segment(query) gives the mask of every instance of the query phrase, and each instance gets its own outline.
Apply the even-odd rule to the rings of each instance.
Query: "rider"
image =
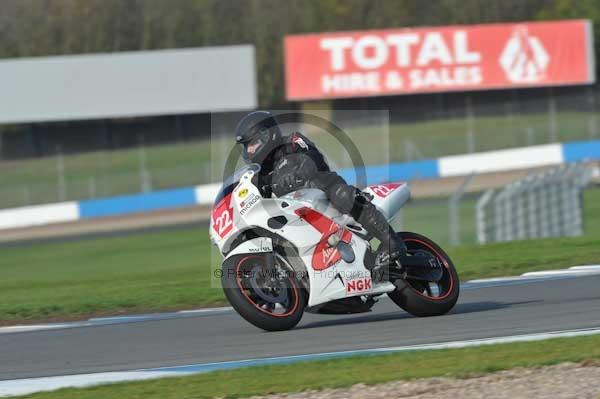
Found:
[[[257,163],[261,165],[260,178],[261,184],[265,187],[267,196],[273,194],[280,196],[306,186],[322,189],[331,203],[340,213],[352,215],[370,234],[378,239],[387,251],[378,251],[377,265],[394,264],[407,250],[402,240],[398,237],[381,212],[372,204],[369,196],[353,186],[347,184],[344,179],[330,169],[323,155],[309,139],[299,133],[284,137],[275,118],[269,111],[255,111],[245,116],[236,127],[236,142],[242,145],[242,156],[247,163]]]

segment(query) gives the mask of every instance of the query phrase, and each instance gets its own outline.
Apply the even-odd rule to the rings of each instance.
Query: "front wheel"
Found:
[[[280,331],[290,329],[297,325],[302,317],[306,304],[306,294],[292,268],[286,263],[284,259],[276,255],[275,267],[268,269],[265,254],[240,254],[227,259],[222,266],[222,285],[226,296],[230,304],[245,320],[259,328],[269,331]]]
[[[410,232],[401,232],[397,234],[403,239],[409,253],[417,251],[425,251],[436,257],[443,266],[443,274],[440,280],[436,282],[430,282],[412,279],[405,279],[405,286],[387,294],[395,303],[409,313],[416,316],[422,317],[443,315],[450,311],[457,302],[459,295],[459,279],[455,268],[450,258],[436,243],[424,236]]]

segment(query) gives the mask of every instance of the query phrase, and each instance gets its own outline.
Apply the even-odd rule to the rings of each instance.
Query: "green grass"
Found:
[[[76,318],[96,314],[110,314],[179,309],[226,303],[223,294],[211,272],[220,265],[220,258],[209,245],[208,234],[205,229],[194,229],[136,234],[118,237],[2,248],[0,260],[0,322],[4,324],[47,319]],[[583,264],[595,264],[600,262],[600,189],[586,191],[586,236],[577,238],[564,238],[496,244],[482,246],[468,245],[447,249],[457,266],[461,279],[515,275],[528,271],[559,268]],[[445,245],[447,241],[447,211],[443,202],[427,202],[423,205],[415,203],[404,212],[404,227],[422,233]],[[474,236],[473,228],[464,220],[465,236]],[[462,208],[462,212],[472,211],[472,204],[468,203]],[[215,258],[211,265],[211,252]]]
[[[193,376],[100,386],[83,389],[65,389],[49,393],[36,394],[25,397],[35,399],[109,399],[116,398],[171,399],[224,397],[229,398],[245,397],[275,393],[299,392],[304,390],[348,387],[357,383],[375,384],[398,380],[406,380],[440,376],[461,378],[520,367],[537,367],[561,363],[600,359],[600,336],[564,339],[555,339],[539,342],[508,344],[459,349],[410,352],[379,356],[365,356],[325,361],[311,362],[214,372]]]
[[[3,248],[0,263],[0,290],[2,297],[0,304],[0,321],[6,323],[53,318],[70,318],[96,314],[128,313],[204,306],[224,303],[224,296],[216,283],[211,288],[211,273],[208,243],[205,231],[194,229],[185,231],[153,233],[58,244],[47,244],[15,248]],[[600,259],[600,236],[578,238],[538,240],[533,243],[528,241],[480,246],[463,246],[448,250],[463,280],[485,277],[515,275],[528,271],[558,268],[581,264],[599,263]],[[212,266],[218,266],[218,257]]]
[[[349,128],[347,132],[361,152],[366,164],[375,164],[404,161],[410,158],[434,158],[444,155],[468,153],[465,118],[450,118],[441,120],[390,125],[388,141],[386,131],[379,126],[364,128]],[[91,197],[101,197],[141,191],[140,174],[140,153],[138,148],[107,152],[97,152],[66,156],[64,162],[66,189],[66,199],[83,199]],[[207,141],[146,147],[146,165],[150,175],[153,189],[157,189],[200,184],[215,180],[217,176],[210,176],[211,155],[219,157],[227,152],[216,139],[211,144]],[[0,208],[56,201],[60,200],[57,188],[57,157],[16,161],[0,161]],[[475,151],[480,151],[547,143],[551,141],[548,131],[548,116],[544,113],[508,116],[482,116],[474,119]],[[580,112],[562,112],[557,114],[558,141],[586,140],[590,138],[587,132],[587,114]],[[309,134],[323,150],[335,166],[344,167],[351,166],[346,155],[332,137],[316,134]],[[419,152],[407,154],[405,146],[409,141],[418,147]]]
[[[223,294],[219,288],[210,289],[209,244],[206,230],[193,229],[186,231],[132,235],[122,237],[28,246],[2,249],[0,261],[0,322],[61,317],[75,317],[95,313],[137,312],[155,309],[172,309],[223,303]]]
[[[142,191],[140,180],[140,151],[136,149],[105,152],[84,153],[64,157],[64,167],[66,191],[66,199],[83,199],[91,197],[103,197]],[[0,161],[0,207],[8,207],[39,203],[59,201],[58,190],[57,157],[42,158],[17,161]],[[156,190],[171,187],[187,186],[210,181],[209,170],[210,162],[209,158],[210,146],[205,142],[188,143],[150,147],[145,148],[146,168],[150,172],[152,188]]]

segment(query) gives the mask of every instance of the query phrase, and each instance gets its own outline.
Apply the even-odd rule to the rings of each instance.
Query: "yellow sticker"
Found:
[[[246,197],[248,193],[248,189],[246,188],[244,188],[239,191],[238,196],[240,198],[244,198]]]

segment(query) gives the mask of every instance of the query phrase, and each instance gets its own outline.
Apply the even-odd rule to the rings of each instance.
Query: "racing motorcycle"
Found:
[[[211,216],[210,237],[224,258],[220,270],[222,287],[231,306],[248,322],[267,331],[287,330],[297,325],[305,311],[316,313],[341,314],[368,312],[381,295],[387,294],[392,301],[409,313],[416,316],[433,316],[445,314],[453,308],[459,296],[459,279],[451,259],[440,247],[427,237],[411,232],[398,232],[408,250],[397,266],[382,267],[376,262],[378,250],[371,249],[371,236],[354,218],[339,212],[330,205],[322,191],[314,188],[304,188],[277,198],[266,198],[258,184],[259,164],[250,164],[238,170],[224,182],[215,200]],[[390,221],[411,196],[407,183],[388,183],[368,186],[363,191]]]

